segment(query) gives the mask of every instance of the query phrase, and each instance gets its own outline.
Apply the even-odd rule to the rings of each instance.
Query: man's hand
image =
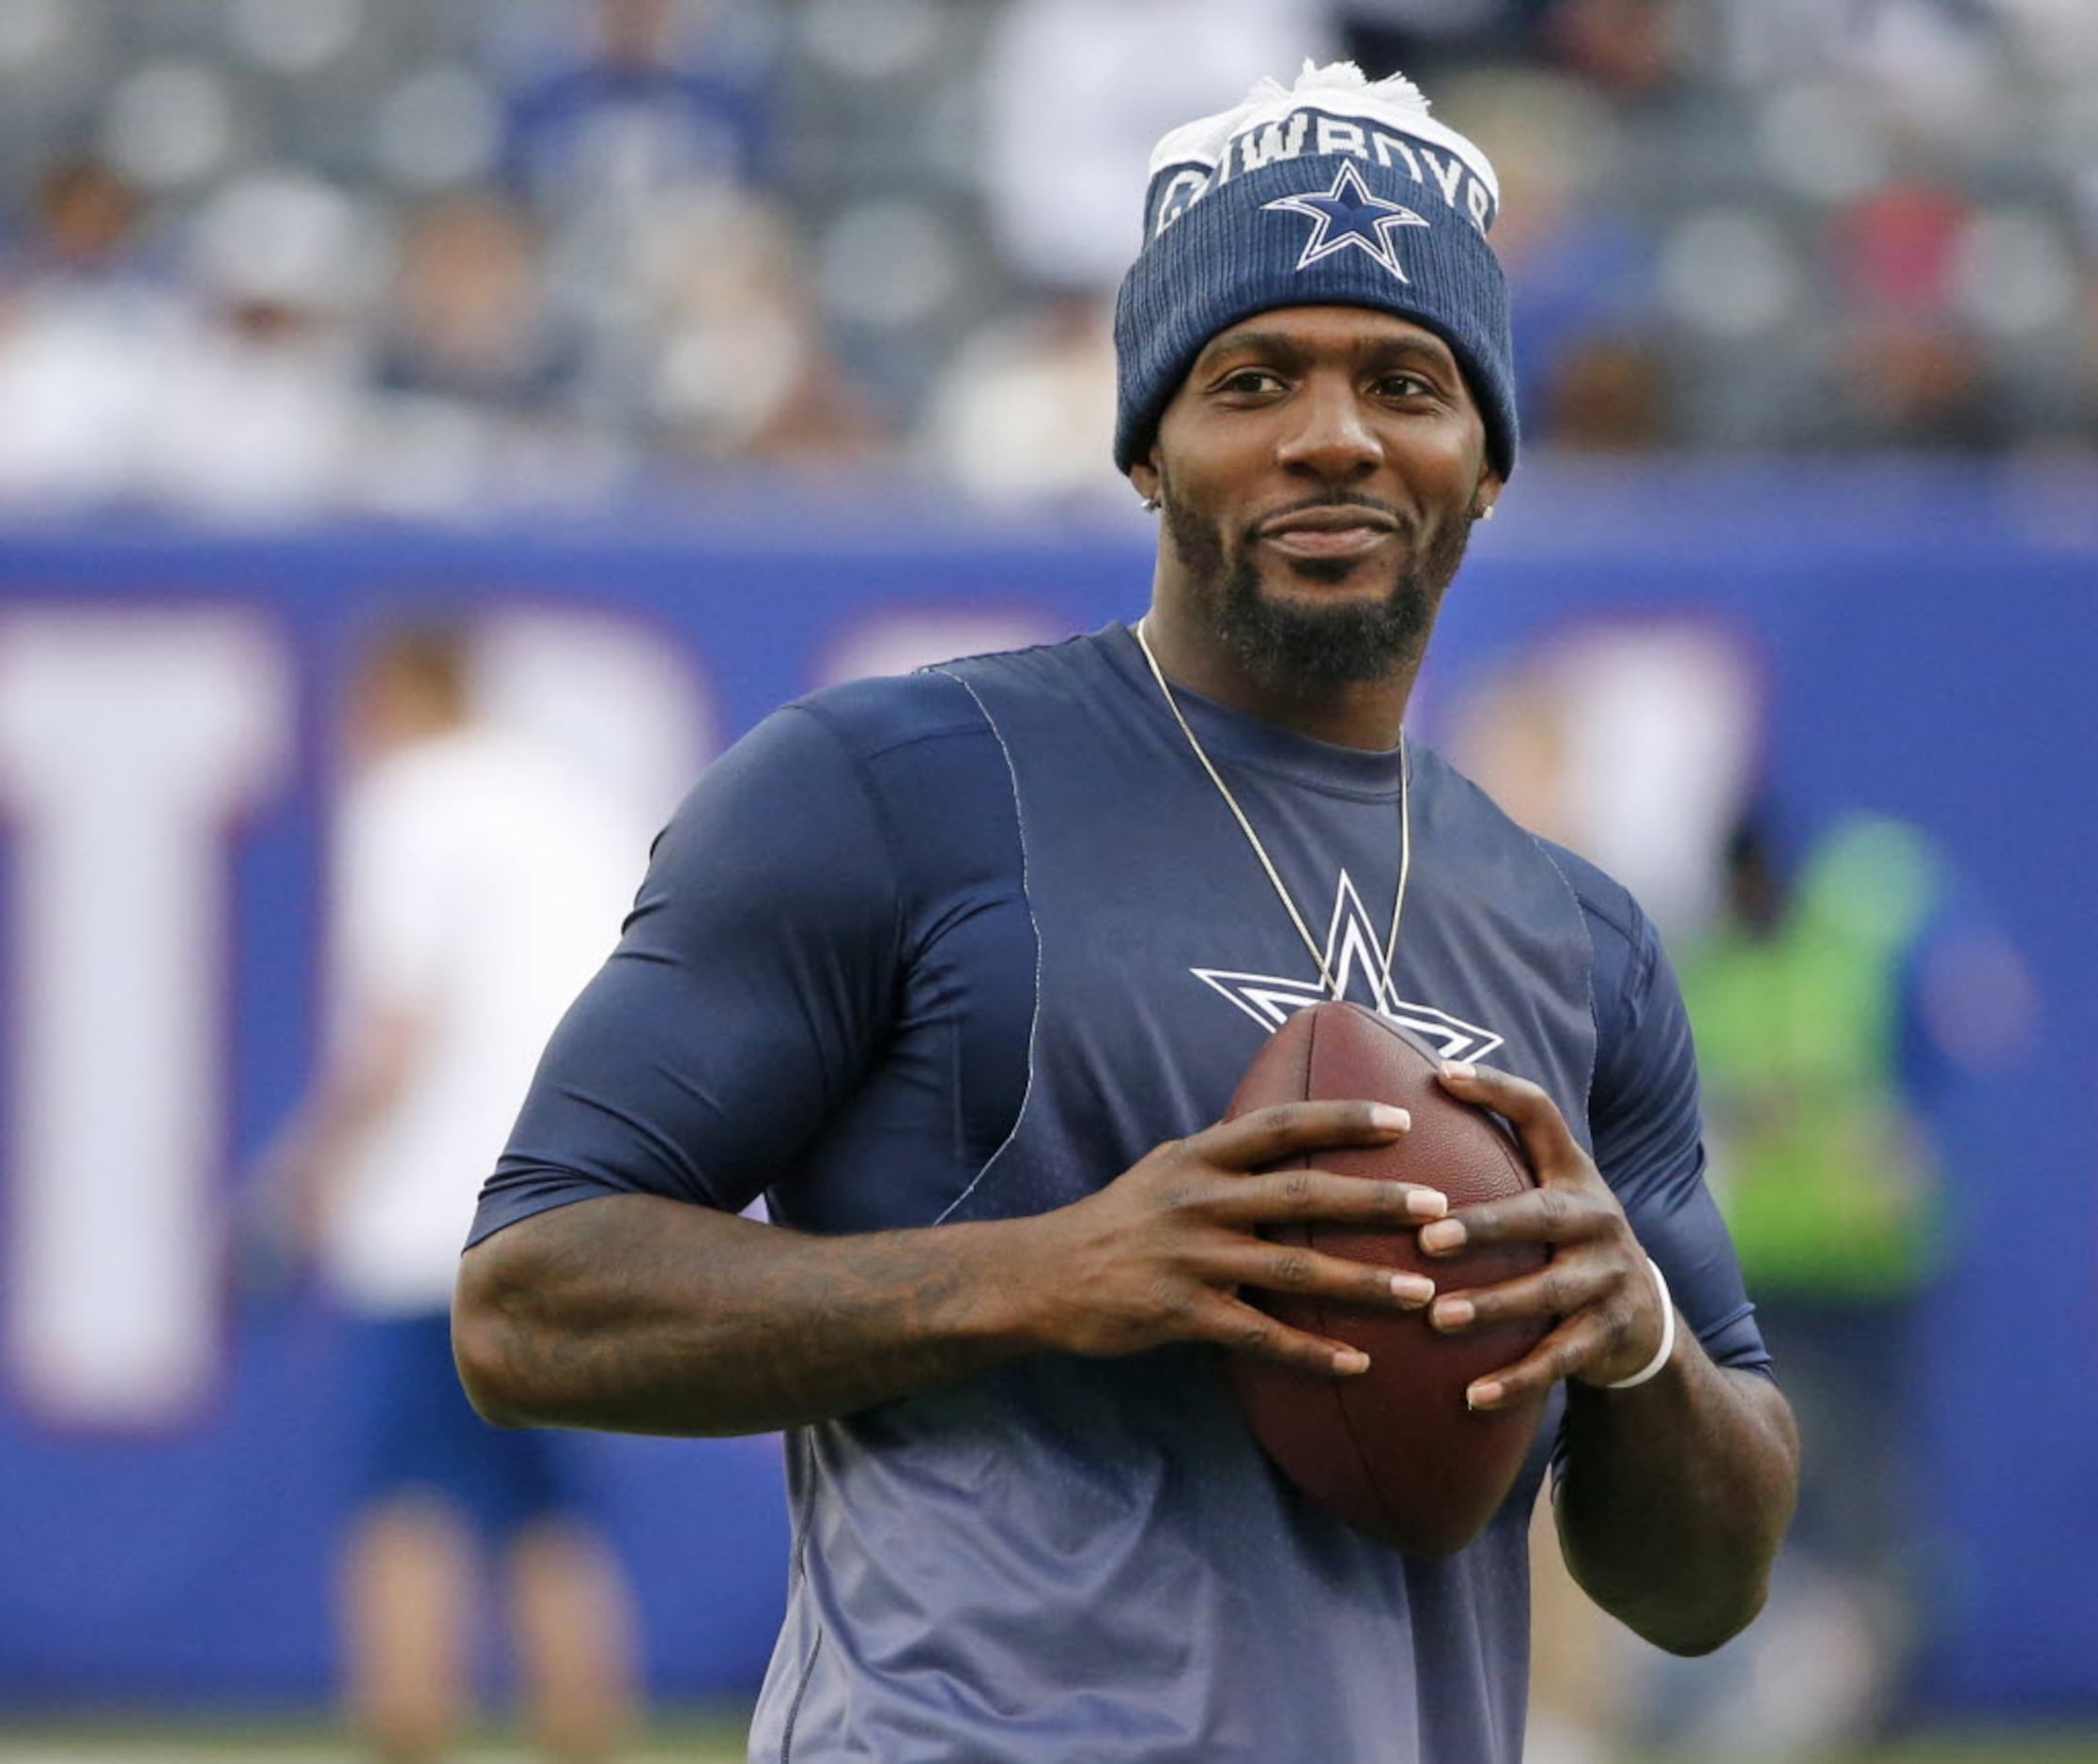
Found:
[[[1468,1246],[1536,1241],[1551,1246],[1550,1260],[1535,1274],[1473,1291],[1446,1293],[1433,1304],[1429,1319],[1437,1329],[1454,1332],[1483,1323],[1544,1316],[1558,1323],[1523,1360],[1473,1384],[1467,1397],[1473,1408],[1490,1409],[1540,1395],[1561,1378],[1600,1386],[1631,1376],[1650,1362],[1663,1337],[1665,1320],[1646,1260],[1621,1206],[1546,1092],[1532,1082],[1492,1070],[1452,1061],[1442,1068],[1442,1081],[1455,1095],[1495,1110],[1513,1125],[1539,1185],[1525,1195],[1469,1207],[1423,1228],[1419,1242],[1429,1255],[1447,1255]]]
[[[1388,1145],[1410,1128],[1404,1111],[1360,1101],[1277,1105],[1158,1147],[1095,1194],[1047,1214],[834,1236],[805,1233],[653,1196],[607,1196],[532,1216],[493,1234],[465,1253],[455,1308],[455,1346],[470,1394],[490,1420],[685,1433],[740,1433],[795,1426],[946,1385],[1029,1353],[1123,1355],[1171,1342],[1208,1341],[1333,1377],[1361,1372],[1368,1362],[1357,1349],[1285,1325],[1238,1296],[1243,1287],[1417,1309],[1433,1296],[1431,1280],[1263,1239],[1261,1230],[1315,1220],[1388,1230],[1412,1230],[1447,1213],[1445,1197],[1416,1185],[1273,1166],[1337,1148]]]
[[[1241,1287],[1313,1295],[1355,1304],[1418,1309],[1434,1296],[1431,1280],[1262,1238],[1262,1229],[1316,1221],[1393,1230],[1412,1230],[1447,1213],[1446,1198],[1428,1188],[1309,1168],[1273,1169],[1273,1166],[1325,1150],[1389,1144],[1411,1127],[1405,1110],[1365,1102],[1320,1101],[1273,1106],[1158,1147],[1101,1191],[1034,1222],[1041,1238],[1039,1336],[1043,1346],[1088,1355],[1120,1355],[1174,1341],[1203,1340],[1323,1375],[1351,1376],[1367,1369],[1367,1356],[1344,1343],[1288,1327],[1237,1294]]]

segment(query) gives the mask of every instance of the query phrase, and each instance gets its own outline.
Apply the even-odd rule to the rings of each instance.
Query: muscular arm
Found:
[[[455,1350],[470,1396],[486,1418],[507,1425],[544,1423],[671,1434],[734,1434],[789,1427],[955,1381],[1028,1347],[1012,1281],[1012,1227],[970,1224],[825,1239],[657,1197],[619,1195],[533,1215],[473,1247],[464,1259],[454,1309]]]
[[[1466,1244],[1540,1240],[1552,1246],[1551,1261],[1536,1275],[1435,1301],[1431,1321],[1448,1330],[1515,1317],[1553,1317],[1557,1324],[1528,1357],[1473,1385],[1468,1399],[1482,1410],[1528,1400],[1564,1378],[1569,1394],[1556,1511],[1562,1543],[1573,1575],[1597,1602],[1653,1644],[1680,1654],[1707,1653],[1738,1632],[1763,1606],[1770,1566],[1793,1510],[1798,1447],[1788,1406],[1768,1378],[1715,1365],[1689,1328],[1678,1328],[1671,1359],[1656,1377],[1627,1391],[1606,1387],[1641,1371],[1658,1351],[1665,1331],[1658,1292],[1624,1210],[1542,1089],[1505,1074],[1453,1065],[1443,1079],[1456,1093],[1496,1109],[1513,1123],[1540,1182],[1536,1190],[1517,1199],[1473,1208],[1423,1228],[1423,1249],[1443,1255]]]
[[[1596,1601],[1655,1645],[1684,1655],[1711,1651],[1745,1626],[1762,1606],[1770,1567],[1792,1511],[1797,1475],[1797,1437],[1789,1408],[1766,1376],[1716,1365],[1685,1332],[1668,1367],[1649,1384],[1620,1393],[1574,1385],[1567,1397],[1566,1468],[1557,1485],[1556,1518],[1563,1549],[1575,1578]]]
[[[474,1404],[492,1421],[693,1434],[748,1433],[800,1424],[937,1387],[1027,1352],[1121,1354],[1176,1340],[1212,1341],[1327,1376],[1354,1376],[1368,1365],[1358,1351],[1288,1328],[1236,1295],[1242,1285],[1397,1307],[1426,1303],[1427,1281],[1261,1240],[1259,1227],[1325,1217],[1385,1229],[1414,1225],[1443,1211],[1442,1198],[1420,1189],[1310,1170],[1246,1173],[1315,1148],[1387,1142],[1404,1130],[1403,1115],[1339,1102],[1269,1108],[1161,1147],[1086,1200],[1036,1217],[841,1236],[806,1235],[699,1206],[648,1196],[604,1197],[537,1215],[485,1239],[464,1258],[453,1318],[460,1372]]]

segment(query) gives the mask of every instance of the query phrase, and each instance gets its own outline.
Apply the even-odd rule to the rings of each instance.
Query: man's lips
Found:
[[[1372,549],[1398,533],[1398,523],[1389,515],[1377,509],[1356,505],[1324,506],[1303,509],[1270,518],[1255,526],[1255,538],[1296,555],[1325,557],[1343,556]]]

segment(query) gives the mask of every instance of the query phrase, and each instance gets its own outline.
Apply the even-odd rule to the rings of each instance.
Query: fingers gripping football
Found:
[[[1551,1246],[1551,1259],[1537,1272],[1473,1292],[1443,1294],[1429,1311],[1432,1325],[1449,1333],[1524,1317],[1556,1320],[1549,1334],[1521,1360],[1472,1385],[1467,1397],[1475,1408],[1490,1408],[1528,1400],[1562,1378],[1599,1386],[1628,1377],[1645,1366],[1664,1335],[1658,1292],[1623,1209],[1548,1094],[1534,1083],[1493,1070],[1453,1063],[1442,1075],[1452,1092],[1489,1107],[1510,1122],[1539,1181],[1532,1193],[1465,1209],[1422,1229],[1420,1243],[1429,1256],[1446,1256],[1467,1246],[1537,1241]]]
[[[1311,1163],[1321,1150],[1391,1143],[1408,1131],[1405,1112],[1361,1103],[1319,1102],[1263,1108],[1155,1149],[1100,1192],[1043,1219],[1048,1241],[1041,1277],[1050,1287],[1051,1344],[1093,1356],[1128,1354],[1175,1341],[1203,1340],[1325,1375],[1357,1373],[1367,1360],[1345,1343],[1291,1327],[1237,1296],[1238,1288],[1287,1292],[1390,1308],[1418,1308],[1433,1295],[1430,1280],[1263,1238],[1261,1230],[1314,1220],[1388,1230],[1410,1229],[1446,1211],[1442,1197],[1417,1185],[1339,1176]]]

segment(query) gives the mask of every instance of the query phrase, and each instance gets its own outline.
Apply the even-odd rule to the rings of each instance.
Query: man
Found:
[[[1796,1447],[1700,1170],[1691,1052],[1653,932],[1619,888],[1517,828],[1401,728],[1436,602],[1515,456],[1504,286],[1483,235],[1495,201],[1490,167],[1407,86],[1336,68],[1168,135],[1154,160],[1145,245],[1120,295],[1118,462],[1165,518],[1150,611],[1131,628],[817,695],[775,716],[711,770],[664,837],[622,948],[557,1034],[463,1261],[454,1335],[474,1400],[496,1419],[702,1433],[785,1428],[795,1534],[789,1613],[750,1736],[753,1758],[1513,1761],[1522,1749],[1526,1518],[1556,1438],[1560,1524],[1575,1569],[1595,1598],[1663,1647],[1710,1649],[1752,1616],[1790,1504]],[[1559,1319],[1538,1351],[1471,1388],[1481,1408],[1563,1387],[1522,1482],[1479,1541],[1449,1560],[1404,1559],[1300,1500],[1269,1469],[1225,1393],[1218,1350],[1261,1354],[1315,1380],[1360,1376],[1360,1354],[1274,1323],[1250,1300],[1281,1289],[1362,1305],[1424,1306],[1443,1329],[1520,1314]],[[1298,1153],[1393,1140],[1405,1123],[1367,1103],[1315,1104],[1214,1124],[1260,1037],[1294,1005],[1338,994],[1377,1006],[1461,1056],[1445,1081],[1515,1122],[1543,1184],[1535,1196],[1448,1215],[1442,1196],[1321,1173],[1258,1173]],[[1309,1215],[1420,1232],[1428,1250],[1522,1238],[1552,1246],[1544,1275],[1462,1295],[1263,1241],[1260,1228]],[[776,1224],[734,1216],[763,1191]],[[1683,1305],[1678,1334],[1648,1254]]]
[[[602,956],[629,888],[633,832],[594,784],[559,756],[474,713],[466,642],[450,629],[409,627],[388,632],[363,660],[350,697],[353,776],[336,828],[334,1033],[316,1083],[269,1157],[263,1199],[284,1253],[316,1259],[332,1297],[347,1316],[355,1506],[345,1541],[341,1591],[349,1716],[385,1764],[430,1764],[457,1741],[470,1710],[481,1546],[499,1559],[535,1736],[548,1758],[584,1764],[614,1756],[633,1718],[632,1615],[619,1565],[591,1526],[573,1459],[556,1436],[504,1433],[486,1426],[462,1399],[448,1350],[448,1311],[458,1242],[473,1209],[470,1173],[501,1145],[548,1028]]]

